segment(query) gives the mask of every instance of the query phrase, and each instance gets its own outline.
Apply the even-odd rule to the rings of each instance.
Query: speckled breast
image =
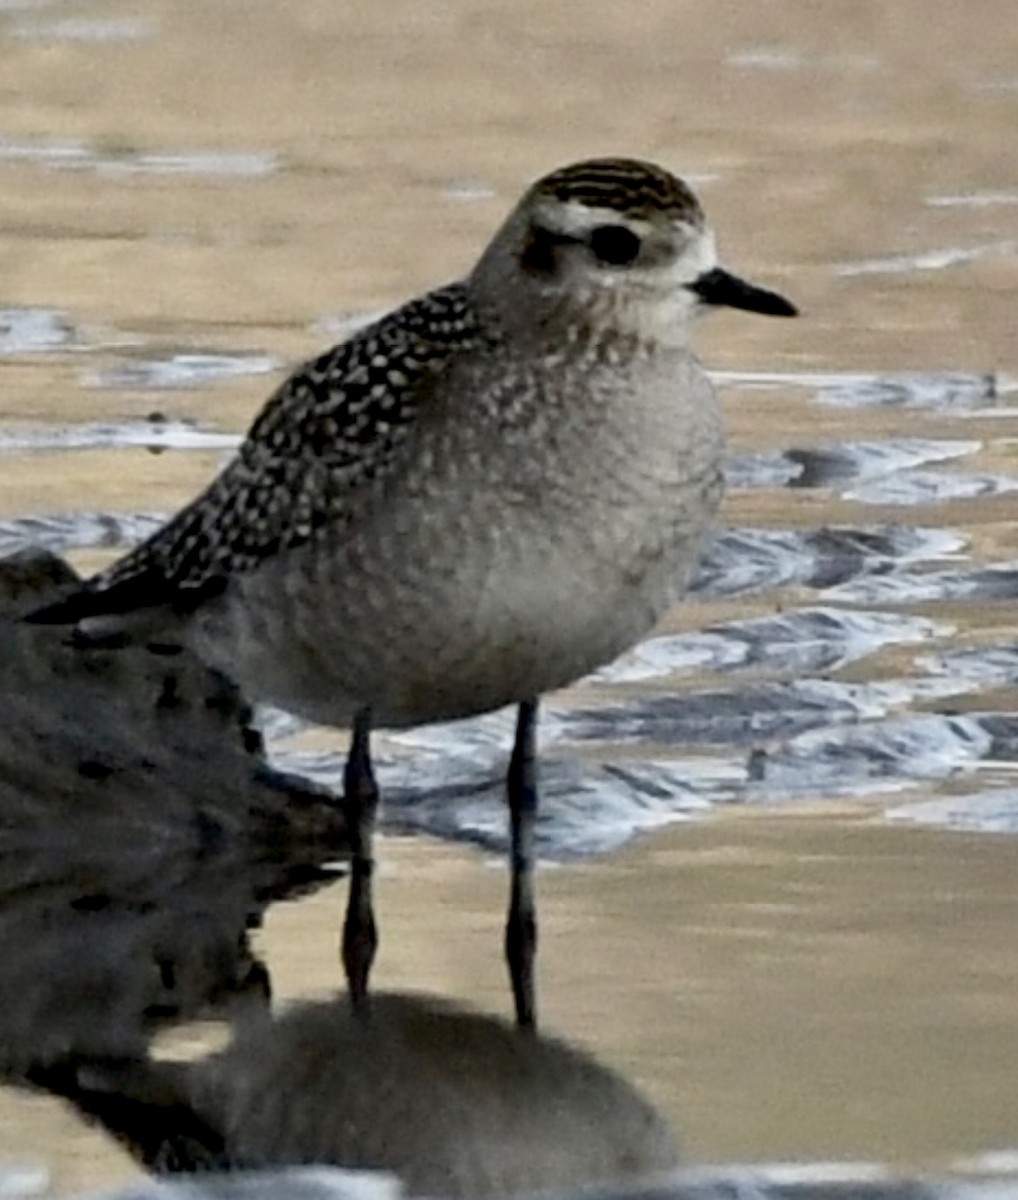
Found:
[[[698,411],[661,402],[651,413],[660,426],[630,409],[617,427],[557,428],[555,442],[532,447],[530,461],[513,462],[527,447],[485,455],[475,442],[418,447],[414,465],[356,522],[238,579],[199,623],[199,650],[235,677],[247,693],[322,723],[343,724],[360,707],[370,707],[379,726],[412,725],[482,712],[563,686],[610,660],[647,633],[684,587],[720,501],[721,433],[709,389]]]

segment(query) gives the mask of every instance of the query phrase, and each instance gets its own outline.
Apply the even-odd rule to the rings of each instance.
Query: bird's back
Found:
[[[274,393],[253,424],[236,457],[204,491],[144,543],[66,597],[31,616],[40,623],[72,623],[94,617],[122,615],[150,607],[190,612],[222,592],[231,580],[315,539],[324,528],[347,523],[356,506],[356,497],[385,477],[450,358],[479,342],[480,333],[463,285],[454,284],[420,297],[297,369]]]

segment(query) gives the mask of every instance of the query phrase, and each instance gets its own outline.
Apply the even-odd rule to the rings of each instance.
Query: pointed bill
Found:
[[[794,305],[777,293],[757,287],[718,267],[704,273],[689,287],[705,304],[732,307],[771,316],[792,317],[798,315],[798,311]]]

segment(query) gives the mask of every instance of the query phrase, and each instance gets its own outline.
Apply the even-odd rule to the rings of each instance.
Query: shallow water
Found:
[[[150,0],[134,5],[0,3],[0,552],[47,544],[90,571],[200,489],[263,400],[284,363],[310,355],[372,313],[464,270],[526,179],[568,158],[614,150],[657,157],[698,182],[728,265],[794,297],[805,316],[783,324],[730,313],[703,327],[698,346],[722,386],[732,438],[727,529],[706,555],[694,594],[649,644],[549,704],[543,853],[564,864],[543,874],[541,992],[547,1022],[638,1078],[668,1108],[697,1157],[882,1157],[919,1164],[1018,1144],[1016,690],[1018,363],[1014,344],[1018,32],[1008,0],[884,6],[715,3],[709,12],[663,2],[493,6],[479,0],[342,9],[321,0],[271,7]],[[475,848],[501,849],[505,832],[499,781],[509,725],[498,718],[391,738],[383,745],[391,838],[383,845],[381,981],[451,992],[500,1012],[508,1008],[499,949],[505,879]],[[127,1160],[48,1101],[4,1093],[0,1159],[46,1159],[59,1191],[127,1178]],[[272,910],[259,942],[283,997],[335,989],[336,891]],[[342,741],[266,715],[271,751],[285,766],[334,783]]]

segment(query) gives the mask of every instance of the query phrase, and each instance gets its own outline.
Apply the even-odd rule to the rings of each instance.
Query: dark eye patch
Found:
[[[552,275],[557,267],[558,253],[563,246],[576,244],[580,239],[558,233],[541,226],[534,225],[530,228],[522,251],[521,264],[525,270],[532,274],[541,275]]]
[[[642,244],[639,236],[626,226],[620,225],[603,225],[592,230],[589,237],[589,244],[594,255],[602,262],[609,265],[624,266],[633,263],[639,256]]]

